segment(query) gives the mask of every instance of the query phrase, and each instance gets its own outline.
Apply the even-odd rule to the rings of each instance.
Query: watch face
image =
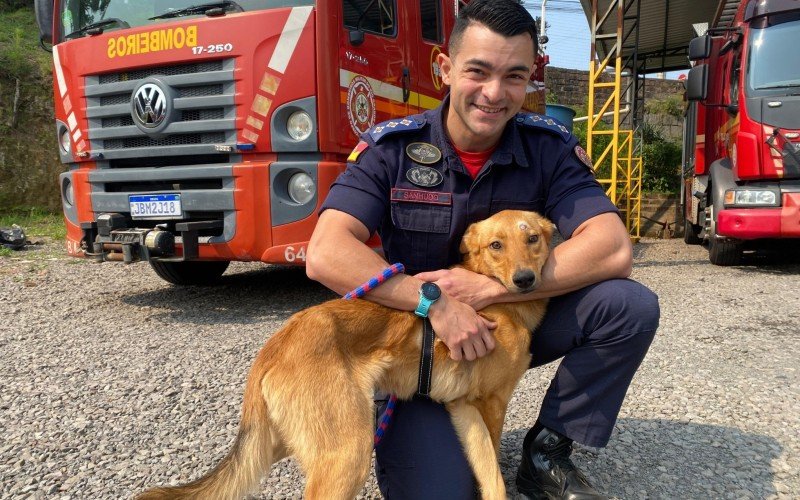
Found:
[[[439,287],[434,283],[428,282],[424,282],[421,287],[421,292],[424,297],[429,300],[433,301],[439,299],[441,292]]]

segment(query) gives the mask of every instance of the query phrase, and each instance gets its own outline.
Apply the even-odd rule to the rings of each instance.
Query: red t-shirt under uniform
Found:
[[[454,148],[471,177],[475,179],[482,168],[486,163],[496,148],[496,146],[488,150],[480,152],[466,152],[461,150],[454,146]]]

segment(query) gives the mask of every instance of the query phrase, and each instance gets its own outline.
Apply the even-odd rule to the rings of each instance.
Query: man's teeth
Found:
[[[489,113],[496,113],[500,112],[502,108],[490,108],[478,105],[475,105],[478,109],[484,112]]]

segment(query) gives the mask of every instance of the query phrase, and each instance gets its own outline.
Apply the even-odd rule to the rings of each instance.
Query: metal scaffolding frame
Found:
[[[600,10],[599,0],[593,0],[590,23],[591,37],[591,57],[589,69],[589,86],[587,134],[587,152],[594,161],[594,168],[598,180],[606,189],[606,193],[622,214],[628,231],[633,241],[638,241],[640,234],[642,171],[643,164],[641,156],[642,141],[639,131],[644,117],[644,74],[639,74],[640,64],[638,53],[639,37],[640,0],[612,0],[604,11]],[[613,68],[611,81],[602,81],[607,68]],[[607,112],[612,114],[610,128],[602,121]],[[597,45],[603,44],[605,57],[601,61]],[[623,69],[627,69],[625,90],[622,86]],[[624,60],[624,52],[630,52]]]

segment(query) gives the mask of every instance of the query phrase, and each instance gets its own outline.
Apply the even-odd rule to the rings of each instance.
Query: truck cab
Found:
[[[742,1],[730,25],[712,27],[707,34],[692,41],[689,58],[696,61],[687,81],[687,96],[690,101],[686,119],[684,185],[685,240],[689,243],[708,242],[711,262],[720,265],[738,264],[745,249],[758,249],[763,240],[785,238],[800,238],[800,70],[800,52],[794,49],[800,42],[800,4],[784,0]]]
[[[201,3],[193,0],[37,0],[36,9],[44,41],[52,43],[54,74],[54,102],[59,155],[67,170],[60,179],[69,254],[104,261],[148,261],[160,277],[177,284],[206,283],[219,277],[232,260],[302,265],[319,207],[361,134],[378,123],[435,108],[447,93],[438,70],[437,55],[444,51],[460,3],[443,0],[332,0],[244,0]],[[543,62],[529,87],[528,109],[541,112],[544,108]]]

